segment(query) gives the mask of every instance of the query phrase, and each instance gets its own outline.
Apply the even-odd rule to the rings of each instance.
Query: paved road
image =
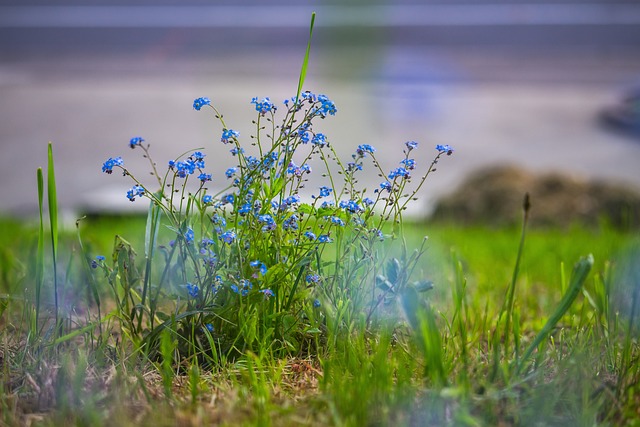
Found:
[[[428,26],[343,28],[317,27],[307,87],[334,98],[340,114],[321,123],[340,154],[347,157],[358,143],[374,144],[388,169],[393,167],[405,140],[418,140],[426,152],[418,158],[423,165],[432,156],[434,144],[451,144],[457,148],[455,156],[446,159],[423,191],[425,203],[414,207],[415,212],[427,212],[436,197],[453,189],[471,170],[492,163],[511,162],[537,170],[558,169],[588,177],[604,177],[640,186],[640,141],[603,129],[595,119],[602,108],[617,101],[622,91],[640,81],[640,25],[555,24],[543,25],[488,25]],[[217,186],[227,162],[226,150],[217,141],[220,130],[213,117],[191,110],[192,99],[207,95],[225,112],[228,122],[245,137],[251,134],[252,109],[248,102],[255,95],[280,100],[293,95],[305,42],[304,27],[259,29],[111,28],[32,28],[0,26],[0,212],[21,215],[37,212],[35,169],[46,164],[46,143],[53,140],[62,208],[73,218],[81,210],[144,208],[139,204],[130,204],[123,195],[131,184],[122,177],[102,174],[99,167],[107,157],[119,155],[142,176],[147,169],[144,161],[126,147],[130,137],[139,135],[151,142],[155,158],[160,165],[186,149],[206,146]],[[376,185],[379,177],[367,174],[364,183]]]

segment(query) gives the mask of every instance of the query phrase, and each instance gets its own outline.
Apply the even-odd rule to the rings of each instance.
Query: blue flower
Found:
[[[352,200],[347,201],[340,201],[339,206],[341,209],[345,209],[347,211],[351,213],[358,213],[363,211],[363,210],[356,201]]]
[[[283,222],[283,229],[286,230],[296,230],[299,228],[298,221],[298,216],[294,214],[293,214]]]
[[[305,237],[311,241],[312,241],[316,240],[316,236],[313,232],[309,231],[306,231],[304,234]]]
[[[437,150],[442,153],[442,152],[446,152],[448,154],[446,155],[451,155],[454,150],[450,145],[443,145],[439,144],[437,145],[436,146],[436,150]]]
[[[332,188],[325,186],[321,186],[320,189],[320,193],[318,197],[319,198],[326,197],[330,195],[333,190]]]
[[[401,177],[406,179],[411,177],[408,171],[404,167],[400,167],[393,170],[389,173],[388,178],[392,180],[396,178],[397,177]]]
[[[113,167],[117,166],[122,167],[123,165],[123,161],[121,157],[117,157],[115,158],[110,158],[106,161],[104,163],[102,167],[102,170],[104,173],[111,174],[113,170]]]
[[[320,276],[317,274],[310,274],[306,276],[306,282],[309,283],[318,283],[320,279]]]
[[[231,193],[227,193],[229,194],[225,194],[222,198],[222,203],[223,205],[228,204],[233,204],[235,200],[235,195]]]
[[[240,208],[238,211],[239,214],[243,216],[251,212],[252,208],[252,207],[251,203],[244,203]]]
[[[129,143],[130,147],[130,148],[134,149],[136,146],[140,146],[141,144],[144,140],[142,137],[134,137],[132,138],[131,138]]]
[[[363,144],[358,146],[356,152],[359,156],[364,157],[365,157],[366,153],[370,153],[371,154],[376,151],[375,148],[368,144]]]
[[[409,151],[410,151],[416,148],[417,148],[418,144],[417,142],[413,141],[408,141],[404,143]]]
[[[309,132],[305,130],[302,130],[298,132],[299,138],[300,136],[300,140],[303,144],[307,144],[310,140],[310,136]]]
[[[321,208],[330,208],[334,206],[335,205],[334,201],[330,200],[331,201],[325,201],[321,204]]]
[[[218,214],[216,212],[211,218],[212,223],[221,227],[226,227],[226,219]]]
[[[235,293],[239,293],[239,290],[237,285],[233,284],[230,287],[231,290]]]
[[[217,256],[212,251],[208,251],[210,256],[206,257],[204,257],[203,262],[204,266],[207,267],[213,268],[216,266],[217,262]]]
[[[175,170],[178,177],[183,178],[187,177],[187,175],[191,175],[195,172],[196,166],[195,162],[191,159],[187,159],[184,161],[169,161],[169,167],[171,170]]]
[[[237,168],[235,167],[230,167],[232,168],[228,168],[225,172],[226,177],[228,178],[232,178],[237,171]]]
[[[362,201],[366,206],[370,206],[374,204],[375,202],[371,199],[367,197],[368,198],[364,198]]]
[[[258,291],[264,294],[265,299],[269,299],[269,298],[274,296],[275,295],[273,291],[270,289],[265,289]]]
[[[189,226],[184,234],[185,241],[188,243],[192,243],[194,239],[194,232],[192,228],[190,227]]]
[[[230,151],[233,156],[235,156],[239,154],[243,154],[244,153],[244,149],[240,147],[235,147],[230,150]]]
[[[273,218],[270,214],[263,214],[265,215],[260,215],[258,216],[258,220],[264,224],[265,224],[262,228],[262,232],[272,231],[277,227]]]
[[[239,136],[239,132],[229,129],[224,129],[222,133],[221,142],[225,143],[225,144],[229,143],[230,138],[231,139],[235,139]]]
[[[219,236],[220,240],[230,245],[231,244],[235,241],[236,237],[236,233],[233,231],[226,231]]]
[[[319,308],[321,306],[321,302],[317,299],[315,299],[313,303],[313,307],[315,308]]]
[[[214,332],[214,328],[212,324],[208,323],[206,324],[205,325],[206,329],[210,332]]]
[[[212,203],[213,199],[213,196],[207,194],[202,197],[202,203],[204,204],[208,204]]]
[[[272,102],[271,102],[269,97],[263,98],[259,103],[257,97],[254,97],[251,102],[251,103],[255,104],[255,109],[263,116],[268,112],[270,111],[275,112],[277,108]]]
[[[321,147],[327,144],[326,137],[325,135],[321,133],[316,133],[318,134],[315,134],[311,142],[313,143],[311,144],[317,145]]]
[[[318,241],[321,243],[330,243],[334,241],[327,235],[321,235],[318,237]]]
[[[294,175],[298,177],[302,176],[303,171],[300,167],[296,165],[292,160],[288,165],[286,172],[287,174]]]
[[[360,163],[349,162],[348,164],[347,162],[347,170],[350,172],[356,172],[354,171],[362,170],[362,164]]]
[[[96,259],[91,261],[91,267],[95,269],[96,268],[97,268],[99,264],[103,262],[105,259],[105,257],[101,255],[99,255],[94,258]]]
[[[143,187],[139,185],[134,185],[127,193],[127,197],[132,203],[135,199],[135,197],[144,195],[145,191]]]
[[[200,97],[200,98],[195,99],[193,103],[193,108],[198,111],[204,106],[209,105],[210,105],[211,102],[209,98],[204,97]]]
[[[251,170],[253,170],[260,166],[260,161],[256,158],[253,156],[249,156],[246,158],[247,168]]]
[[[215,243],[214,242],[212,239],[207,238],[203,238],[200,243],[201,247],[206,248],[207,248]]]
[[[263,171],[267,171],[271,168],[277,164],[277,162],[279,154],[278,152],[272,152],[269,154],[265,155],[262,161]]]
[[[413,159],[405,159],[400,162],[402,165],[403,163],[406,168],[406,169],[411,170],[415,169],[415,160]]]
[[[392,190],[392,185],[390,182],[386,181],[380,184],[380,188],[381,190],[385,190],[389,192],[393,191]],[[380,189],[376,189],[375,192],[377,193],[379,190]]]
[[[253,286],[251,282],[245,279],[241,279],[239,283],[241,286],[241,288],[240,292],[242,296],[246,296]]]
[[[345,224],[343,220],[338,217],[334,216],[331,217],[331,222],[339,226],[345,226]]]
[[[211,181],[212,179],[212,178],[211,174],[201,173],[198,177],[199,180],[203,182],[203,183],[207,181]]]
[[[324,118],[327,114],[334,115],[337,111],[337,109],[333,101],[332,101],[325,95],[321,94],[317,96],[317,100],[322,104],[317,111]]]
[[[194,151],[192,155],[190,157],[194,160],[196,167],[201,169],[204,168],[204,157],[207,155],[201,152],[203,151]]]
[[[377,238],[381,241],[385,240],[384,239],[384,235],[381,230],[377,229],[371,229],[373,230],[369,230],[374,234],[375,234]]]
[[[199,289],[197,285],[194,285],[188,282],[186,285],[186,288],[188,293],[191,298],[195,298],[197,297],[199,293]]]
[[[265,275],[267,271],[267,267],[265,264],[258,260],[256,260],[250,262],[250,266],[258,269],[261,275]]]
[[[291,206],[292,204],[299,203],[300,201],[300,196],[296,194],[293,195],[288,197],[283,200],[283,203],[288,206]]]

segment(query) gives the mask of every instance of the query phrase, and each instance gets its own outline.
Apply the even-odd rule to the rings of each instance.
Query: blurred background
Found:
[[[346,159],[359,143],[373,144],[386,170],[397,167],[407,139],[421,143],[416,159],[425,168],[434,156],[436,144],[451,144],[457,151],[445,159],[421,192],[422,201],[413,207],[413,213],[424,216],[432,210],[436,199],[453,191],[473,171],[490,165],[509,164],[539,172],[559,171],[588,179],[602,179],[640,187],[640,108],[635,100],[640,87],[640,5],[639,1],[588,0],[541,1],[525,0],[363,0],[359,1],[265,0],[214,1],[196,0],[2,0],[0,10],[0,215],[29,216],[37,213],[36,167],[46,167],[47,142],[53,141],[60,207],[71,216],[87,212],[145,209],[144,203],[130,203],[124,195],[132,183],[124,177],[100,173],[104,159],[121,155],[136,176],[144,176],[149,167],[140,152],[128,150],[129,138],[140,135],[151,143],[152,155],[161,167],[184,151],[204,146],[214,187],[225,180],[222,172],[233,163],[227,148],[219,143],[220,125],[208,111],[194,112],[192,100],[205,95],[224,113],[227,124],[248,141],[254,112],[251,97],[269,97],[278,103],[294,95],[307,41],[311,12],[317,12],[306,89],[328,95],[338,105],[338,114],[322,122],[315,130],[326,133],[339,153]],[[363,184],[377,186],[381,178],[365,174]]]

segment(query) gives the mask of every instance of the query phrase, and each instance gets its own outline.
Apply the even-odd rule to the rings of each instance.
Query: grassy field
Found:
[[[308,330],[308,339],[289,352],[275,351],[265,342],[258,349],[209,355],[180,353],[178,337],[163,333],[156,353],[143,352],[128,339],[112,295],[105,284],[97,281],[98,306],[82,262],[85,256],[111,255],[116,234],[126,239],[137,252],[144,252],[145,218],[124,217],[120,218],[89,218],[80,222],[80,241],[73,227],[60,234],[58,265],[60,308],[64,333],[54,331],[50,283],[46,281],[41,298],[43,302],[37,322],[34,289],[38,228],[10,220],[0,220],[0,311],[0,425],[355,425],[637,425],[640,421],[640,377],[637,315],[634,310],[640,273],[637,265],[640,241],[636,234],[607,229],[528,230],[514,281],[521,232],[517,229],[462,228],[444,224],[404,224],[408,248],[419,248],[425,236],[430,236],[414,273],[433,282],[429,292],[396,295],[372,319],[323,303],[318,330]],[[590,253],[594,259],[585,281],[572,280],[573,266]],[[590,262],[582,261],[575,276],[589,270]],[[575,300],[562,299],[574,291]]]

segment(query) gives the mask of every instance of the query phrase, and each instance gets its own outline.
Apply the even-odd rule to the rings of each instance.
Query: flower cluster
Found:
[[[210,98],[202,97],[194,100],[193,104],[193,108],[198,111],[204,106],[212,104],[211,103]]]
[[[129,147],[142,149],[152,164],[159,186],[158,190],[148,188],[125,169],[122,157],[108,158],[101,170],[109,175],[117,167],[136,182],[125,196],[131,201],[144,196],[162,211],[174,234],[167,260],[176,254],[180,257],[179,266],[164,270],[178,276],[176,298],[196,311],[202,308],[232,307],[230,313],[252,304],[260,304],[260,310],[289,308],[292,304],[307,304],[307,313],[318,313],[341,294],[332,287],[345,278],[359,277],[360,283],[366,283],[368,273],[348,262],[329,262],[328,253],[358,253],[362,263],[375,261],[375,246],[392,234],[383,234],[385,221],[399,222],[407,202],[413,199],[431,169],[416,183],[411,181],[413,172],[418,166],[412,152],[418,148],[418,142],[409,141],[404,144],[404,158],[385,171],[376,157],[376,149],[370,144],[359,144],[346,165],[336,158],[327,135],[313,128],[317,120],[336,115],[336,104],[326,96],[307,91],[284,101],[284,118],[278,126],[274,121],[276,113],[283,114],[269,98],[254,98],[256,134],[251,136],[251,144],[242,144],[239,132],[228,127],[208,97],[194,99],[193,108],[198,111],[209,105],[221,125],[221,143],[230,144],[231,166],[220,169],[219,176],[206,172],[205,155],[202,151],[191,151],[167,163],[166,173],[161,176],[148,155],[149,145],[139,135],[130,139]],[[371,164],[384,180],[372,194],[358,185],[357,173]],[[229,325],[239,324],[238,318],[221,321],[216,316],[203,316],[198,326],[202,330],[222,334]],[[308,189],[308,175],[312,174],[312,166],[320,168],[326,184]],[[448,145],[437,145],[435,163],[442,154],[451,155],[454,149]],[[94,269],[103,264],[104,257],[98,257],[90,263]],[[340,184],[331,173],[337,168],[343,177]],[[350,267],[358,271],[345,272]]]
[[[254,97],[251,102],[251,103],[255,105],[255,109],[263,116],[269,112],[276,113],[277,107],[271,102],[269,97],[264,98],[259,102],[257,97]]]
[[[123,164],[123,160],[120,156],[115,158],[110,158],[106,161],[104,163],[102,167],[102,172],[109,174],[113,173],[113,168],[116,167],[123,167],[124,163]]]

